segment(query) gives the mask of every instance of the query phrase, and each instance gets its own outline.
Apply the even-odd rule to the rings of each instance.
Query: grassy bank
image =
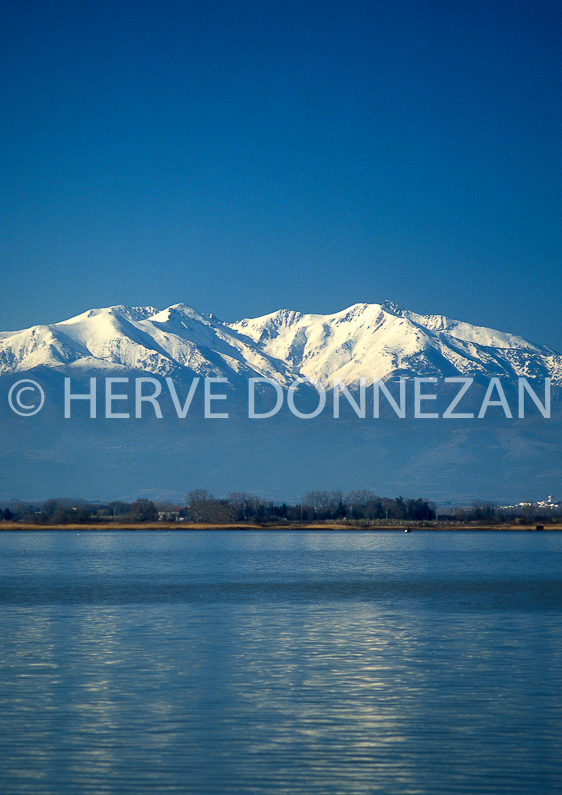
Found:
[[[403,532],[408,528],[413,532],[451,531],[536,531],[538,526],[534,524],[503,524],[489,525],[473,523],[469,524],[445,523],[393,523],[383,524],[341,523],[273,523],[261,524],[251,523],[228,524],[168,523],[164,522],[135,524],[129,523],[65,524],[60,525],[2,522],[0,526],[0,531],[35,532],[56,531],[80,533],[85,532],[146,531],[172,532],[215,530],[312,531],[347,531],[362,532],[390,531]],[[562,531],[562,524],[544,524],[544,531]]]

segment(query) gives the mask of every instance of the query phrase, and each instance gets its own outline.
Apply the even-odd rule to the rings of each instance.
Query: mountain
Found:
[[[202,314],[182,303],[160,311],[152,307],[113,307],[92,310],[63,322],[0,334],[0,375],[25,372],[40,367],[61,371],[140,371],[162,377],[208,376],[225,378],[239,386],[248,377],[271,378],[286,387],[298,377],[316,379],[328,389],[336,378],[353,387],[364,377],[367,385],[378,379],[421,376],[442,378],[460,376],[518,378],[552,378],[554,384],[562,384],[562,355],[516,336],[437,316],[422,316],[387,301],[382,304],[358,304],[332,315],[303,314],[286,309],[261,317],[226,324],[211,314]]]
[[[517,336],[467,324],[440,316],[422,316],[401,308],[388,300],[382,304],[357,304],[341,312],[330,315],[301,314],[284,310],[262,317],[231,324],[231,328],[248,336],[264,353],[286,362],[302,376],[319,380],[325,386],[331,385],[334,378],[341,379],[347,386],[365,377],[367,385],[378,379],[400,376],[452,377],[456,376],[551,377],[555,383],[562,383],[562,356],[547,348],[535,345]]]
[[[117,306],[92,310],[73,318],[57,323],[0,335],[0,375],[24,372],[39,367],[70,371],[108,370],[141,371],[159,376],[194,375],[214,377],[251,376],[272,377],[283,382],[285,366],[281,362],[275,363],[255,345],[210,315],[203,315],[183,304],[177,304],[161,312],[152,307],[132,307]]]
[[[179,303],[166,309],[117,306],[92,310],[61,322],[0,334],[0,498],[44,499],[54,495],[82,495],[89,499],[182,499],[191,488],[207,488],[218,496],[234,491],[248,491],[272,499],[297,501],[308,489],[370,489],[384,496],[421,496],[439,501],[489,499],[506,503],[562,494],[562,401],[562,355],[517,336],[437,316],[422,316],[387,301],[381,304],[358,304],[331,315],[305,314],[284,309],[262,317],[228,323]],[[339,416],[334,413],[333,379],[341,379],[352,393],[362,377],[368,385],[381,378],[396,395],[396,378],[437,377],[436,399],[423,404],[423,411],[437,413],[438,419],[398,416],[384,398],[380,414],[372,412],[374,390],[370,390],[362,417],[344,397]],[[305,420],[288,410],[289,386],[298,378],[315,379],[327,388],[326,411]],[[273,378],[281,387],[282,409],[267,419],[250,418],[248,407],[248,378]],[[25,417],[10,409],[8,397],[12,386],[25,379],[34,379],[45,391],[42,411]],[[546,376],[552,379],[552,416],[544,417],[531,399],[524,417],[518,416],[517,378],[527,377],[542,400]],[[148,376],[160,385],[160,417],[148,400],[136,414],[134,376]],[[492,404],[482,420],[477,413],[491,378],[499,378],[511,403],[512,415],[509,419],[501,405]],[[64,416],[64,378],[71,378],[73,394],[88,394],[91,377],[96,377],[97,414],[92,418],[90,400],[73,400],[70,416]],[[456,409],[462,416],[445,420],[443,412],[459,389],[444,378],[473,376],[474,386]],[[227,379],[216,387],[225,393],[212,404],[215,417],[205,416],[204,377]],[[258,412],[266,412],[274,402],[274,388],[265,384],[255,398]],[[318,392],[305,388],[296,393],[303,414],[318,404]],[[113,411],[126,416],[107,415],[107,376],[130,381],[116,384]],[[23,392],[23,405],[31,401],[31,392]]]

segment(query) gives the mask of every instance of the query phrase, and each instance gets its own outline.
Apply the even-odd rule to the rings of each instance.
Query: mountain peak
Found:
[[[148,319],[159,311],[159,310],[152,306],[138,307],[130,307],[123,305],[113,305],[108,307],[94,308],[66,320],[60,322],[55,325],[62,325],[79,323],[83,321],[102,316],[109,316],[118,317],[137,322]]]
[[[200,313],[185,303],[178,303],[168,307],[165,309],[156,313],[149,318],[148,319],[152,322],[163,323],[175,320],[179,320],[182,321],[186,319],[196,320],[200,322],[205,322],[207,316]]]
[[[404,317],[406,314],[408,312],[396,303],[392,301],[387,299],[382,303],[381,308],[388,313],[394,315],[398,317]]]

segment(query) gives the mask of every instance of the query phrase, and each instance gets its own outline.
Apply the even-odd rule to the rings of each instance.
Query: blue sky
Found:
[[[1,178],[0,260],[2,264],[0,327],[5,330],[56,321],[93,307],[121,303],[162,307],[182,301],[227,320],[267,313],[283,307],[312,312],[334,312],[356,302],[392,300],[421,313],[437,313],[518,333],[562,351],[561,213],[560,134],[562,118],[562,11],[556,2],[331,1],[150,2],[21,2],[2,10],[0,105]]]

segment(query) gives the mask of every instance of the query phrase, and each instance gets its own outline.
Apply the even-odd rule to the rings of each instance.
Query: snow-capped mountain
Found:
[[[459,376],[552,378],[554,384],[562,384],[562,355],[513,335],[433,315],[421,316],[387,301],[382,304],[358,304],[332,315],[304,314],[284,309],[258,318],[225,323],[211,314],[202,314],[182,303],[160,311],[152,307],[113,307],[92,310],[63,322],[0,334],[0,375],[24,372],[40,367],[76,370],[140,371],[160,376],[187,374],[226,377],[231,381],[252,377],[269,377],[286,386],[298,377],[315,378],[328,388],[336,378],[353,387],[363,377],[367,385],[378,379],[417,375],[443,377]]]
[[[381,494],[414,493],[430,498],[497,499],[516,501],[521,494],[554,493],[562,477],[559,440],[562,432],[560,389],[553,390],[552,413],[548,418],[528,399],[523,417],[518,412],[517,376],[536,377],[535,392],[542,401],[545,376],[562,387],[562,355],[518,337],[438,316],[422,316],[389,303],[359,304],[331,315],[307,314],[286,310],[229,324],[179,303],[166,309],[117,306],[93,310],[61,322],[0,334],[0,496],[7,499],[15,495],[46,498],[57,494],[83,494],[106,499],[139,496],[180,499],[191,488],[207,488],[222,495],[238,489],[287,499],[317,488],[370,488]],[[335,413],[333,398],[311,423],[289,411],[289,395],[283,396],[282,409],[267,421],[250,418],[247,378],[270,377],[286,388],[298,377],[315,378],[329,388],[338,377],[350,388],[379,379],[418,375],[437,377],[473,376],[476,382],[457,409],[468,419],[418,420],[410,402],[402,419],[383,398],[380,412],[373,411],[375,390],[367,392],[364,417],[343,399],[340,415]],[[159,400],[161,416],[146,402],[137,417],[133,384],[117,386],[116,397],[124,400],[108,407],[105,376],[137,376],[172,377],[177,403],[169,385],[163,382]],[[10,401],[11,388],[26,377],[36,381],[44,391],[44,409],[22,417]],[[224,377],[229,383],[216,389],[225,398],[210,409],[230,419],[206,420],[204,387],[194,376]],[[500,376],[513,418],[496,405],[476,420],[491,376]],[[73,395],[88,395],[87,379],[97,376],[94,416],[89,400],[75,400],[66,415],[63,378],[69,375]],[[436,400],[425,407],[442,418],[459,388],[446,384],[435,389]],[[276,403],[271,386],[256,390],[257,413],[266,416]],[[319,406],[317,391],[304,389],[295,397],[305,417]],[[25,392],[23,405],[35,403],[32,393]],[[176,405],[189,406],[181,417]],[[405,390],[411,402],[414,390]]]
[[[284,310],[262,317],[232,324],[232,328],[250,337],[263,352],[288,363],[303,376],[318,379],[325,387],[337,377],[347,384],[352,384],[362,377],[367,385],[376,379],[386,379],[397,375],[446,377],[459,376],[552,377],[555,382],[562,382],[562,357],[550,349],[532,344],[520,337],[434,315],[424,316],[411,312],[387,301],[382,304],[357,304],[343,311],[330,315],[305,315]]]
[[[210,315],[201,314],[182,303],[160,311],[152,307],[132,307],[117,306],[92,310],[65,321],[0,335],[0,374],[23,372],[40,366],[57,369],[67,368],[84,370],[102,369],[140,371],[161,376],[177,375],[183,373],[217,377],[271,377],[284,384],[286,367],[283,362],[275,362],[257,346]]]

